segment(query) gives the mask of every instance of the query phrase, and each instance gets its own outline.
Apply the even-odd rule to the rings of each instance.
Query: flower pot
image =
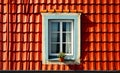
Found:
[[[61,62],[64,62],[64,58],[59,58],[60,63]]]

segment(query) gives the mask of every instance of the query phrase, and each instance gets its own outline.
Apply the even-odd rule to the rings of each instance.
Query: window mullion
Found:
[[[62,52],[62,22],[60,22],[60,52]]]

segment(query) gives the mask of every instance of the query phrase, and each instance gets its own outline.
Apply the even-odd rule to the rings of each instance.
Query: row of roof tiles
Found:
[[[119,23],[119,18],[120,20],[119,16],[120,18],[120,14],[87,14],[87,17],[89,18],[87,18],[89,21],[82,20],[84,21],[81,22],[86,23],[90,23],[91,20],[91,23],[92,25],[92,21],[94,23],[108,23],[106,24],[113,23]],[[24,23],[28,23],[32,25],[32,24],[37,23],[41,24],[42,19],[41,21],[42,17],[40,14],[33,15],[35,14],[23,15],[25,14],[10,14],[10,17],[9,22],[12,23],[16,24],[17,23],[21,23],[25,25]],[[0,14],[0,18],[4,18],[0,20],[0,23],[4,23],[8,21],[7,14],[1,15],[3,14]]]
[[[84,56],[86,57],[81,58],[81,63],[83,61],[87,62],[85,61],[90,62],[88,61],[93,62],[91,61],[96,62],[106,62],[104,61],[109,62],[119,62],[120,60],[120,56],[119,58],[120,52],[119,51],[115,52],[114,51],[110,52],[99,52],[101,51],[95,52],[89,52],[91,51],[87,52],[83,52],[82,50],[82,56],[80,57]],[[42,61],[42,60],[41,57],[42,59],[41,52],[37,51],[38,52],[28,52],[24,51],[26,52],[9,52],[9,59],[7,60],[12,61]],[[7,55],[7,52],[0,52],[0,58],[1,56],[0,61],[6,61],[7,57],[6,53]],[[85,53],[87,54],[84,54]]]
[[[4,62],[0,62],[0,66],[1,64],[0,69],[1,70],[9,70],[7,69],[9,67],[10,70],[41,70],[41,66],[42,66],[40,61],[35,62],[37,61],[31,62],[9,62],[9,66],[7,67],[7,62],[5,60]],[[29,64],[29,65],[28,66],[28,64]]]
[[[82,48],[86,48],[81,50],[84,51],[93,52],[97,51],[96,52],[102,51],[100,52],[113,52],[111,51],[115,52],[119,52],[120,51],[119,47],[120,49],[119,42],[114,43],[114,42],[109,43],[105,42],[102,43],[98,42],[99,43],[91,42],[83,42],[82,45],[83,43]],[[26,52],[31,51],[29,52],[36,51],[41,51],[41,49],[40,49],[42,45],[40,44],[42,43],[36,42],[38,43],[31,42],[33,43],[24,43],[18,42],[20,43],[11,43],[13,44],[9,43],[10,45],[9,44],[10,48],[9,46],[9,51],[20,52],[21,51],[22,53],[22,51]],[[0,51],[2,52],[3,50],[3,52],[7,51],[7,45],[6,47],[7,43],[7,42],[2,43],[4,42],[0,42],[0,47],[1,47]],[[88,47],[85,46],[88,45]],[[29,51],[28,49],[29,46]]]
[[[119,0],[9,0],[11,4],[12,3],[27,3],[25,4],[30,3],[44,3],[51,4],[49,3],[56,4],[62,4],[62,3],[66,4],[70,3],[71,4],[81,4],[79,3],[88,4],[95,4],[93,3],[97,4],[101,4],[99,3],[104,4],[111,4],[116,3],[114,4],[119,4],[120,2]],[[3,3],[5,4],[9,1],[7,0],[0,0],[0,3]]]
[[[119,37],[119,33],[120,29],[119,30],[120,26],[119,23],[113,23],[115,22],[111,23],[96,23],[88,24],[87,22],[82,24],[85,24],[81,26],[84,28],[82,28],[82,32],[86,33],[82,35],[89,34],[92,36],[93,34],[97,36],[97,35],[100,36],[98,35],[104,36],[108,36],[109,35],[113,37],[117,37],[115,38]],[[10,28],[9,29],[10,33],[17,34],[16,36],[19,36],[21,32],[22,33],[24,33],[22,35],[26,36],[27,33],[30,33],[30,35],[34,35],[37,36],[42,34],[40,34],[42,31],[41,26],[42,28],[41,24],[37,23],[37,24],[32,23],[28,23],[24,22],[26,23],[10,23]],[[7,32],[7,23],[0,23],[1,24],[2,24],[0,27],[0,31],[1,35],[5,35],[4,36],[8,33],[4,33]],[[17,29],[17,28],[21,28],[22,29]],[[28,29],[29,28],[31,29]]]
[[[40,45],[42,44],[38,42],[36,43],[32,43],[34,42],[30,43],[9,43],[9,51],[19,51],[17,52],[22,51],[26,52],[31,51],[31,52],[34,51],[41,51],[41,49],[40,49],[42,45]],[[0,42],[0,47],[1,47],[0,51],[3,52],[1,51],[6,52],[7,50],[7,45],[6,47],[7,43],[7,42],[2,43],[4,42]],[[29,49],[28,50],[28,48],[29,48]]]
[[[85,33],[85,32],[81,35],[86,36],[82,38],[83,40],[81,41],[85,42],[86,40],[86,42],[95,43],[119,43],[120,41],[120,33],[119,32],[117,33],[111,32],[113,33],[98,33],[100,32],[96,33]],[[9,41],[13,43],[33,43],[31,42],[36,43],[43,41],[41,39],[41,33],[37,33],[31,32],[31,34],[30,32],[28,36],[28,33],[12,33],[12,36],[10,32],[9,38]],[[3,39],[0,39],[0,42],[6,42],[7,40],[7,33],[1,33],[1,36],[0,37]]]
[[[41,62],[37,62],[39,61],[35,62],[9,62],[9,66],[10,64],[9,69],[12,70],[119,70],[120,68],[120,63],[118,62],[84,62],[84,64],[82,65],[61,65],[63,64],[59,65],[58,64],[54,65],[51,64],[47,65],[41,65]],[[6,62],[1,62],[0,61],[1,65],[0,69],[4,70],[8,70],[6,69],[7,67],[5,66],[7,66]]]
[[[9,14],[10,13],[33,13],[48,12],[75,12],[90,13],[119,13],[120,11],[120,5],[119,4],[117,5],[112,5],[114,4],[110,5],[73,5],[75,4],[71,5],[56,5],[58,4],[54,5],[49,4],[47,5],[44,4],[40,5],[39,4],[33,5],[23,5],[11,4],[10,7],[11,5],[10,10]],[[8,12],[7,5],[1,5],[0,3],[0,13],[7,13]]]

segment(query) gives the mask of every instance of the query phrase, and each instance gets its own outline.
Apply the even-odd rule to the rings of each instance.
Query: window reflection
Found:
[[[51,31],[60,31],[60,23],[58,22],[51,22]]]
[[[66,31],[71,31],[71,22],[63,22],[63,29],[61,30]]]

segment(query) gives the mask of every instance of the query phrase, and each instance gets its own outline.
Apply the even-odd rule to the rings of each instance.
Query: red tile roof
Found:
[[[8,6],[8,0],[0,0],[0,70],[120,70],[120,48],[119,44],[120,40],[119,41],[120,35],[120,25],[119,27],[120,19],[120,1],[118,0],[9,0],[9,9]],[[82,22],[81,26],[82,32],[82,39],[81,57],[81,61],[80,65],[70,65],[46,64],[42,64],[42,35],[42,19],[41,12],[78,12],[82,13],[82,17],[81,18]],[[9,23],[9,43],[8,40],[8,27],[7,29]],[[8,10],[9,12],[9,21],[8,18]],[[8,42],[9,44],[9,52],[8,49]]]

